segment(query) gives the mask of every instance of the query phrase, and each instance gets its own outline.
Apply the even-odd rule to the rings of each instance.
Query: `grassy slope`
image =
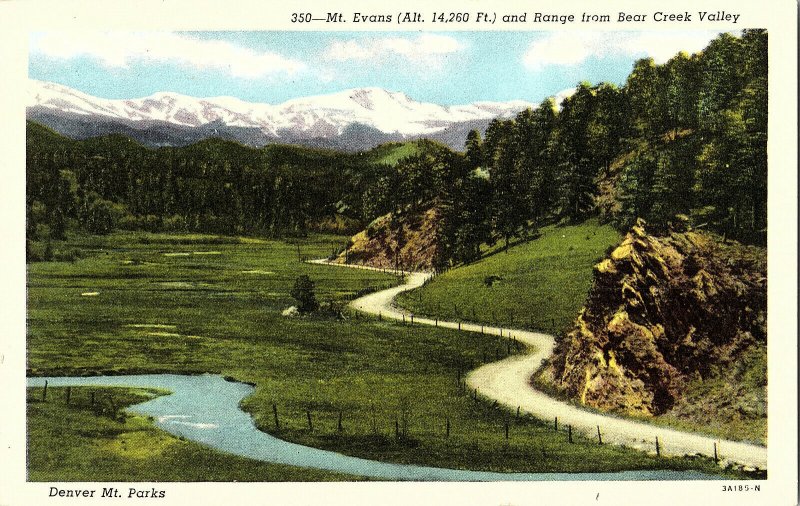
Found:
[[[562,333],[571,325],[585,301],[592,279],[592,267],[604,254],[606,247],[617,244],[621,237],[611,226],[600,226],[591,220],[581,225],[545,228],[540,239],[512,246],[506,254],[497,246],[488,252],[492,254],[473,264],[448,271],[421,289],[401,295],[398,299],[398,304],[416,313],[434,316],[444,319],[456,319],[523,327],[555,334]],[[762,381],[766,377],[764,356],[753,357],[743,381],[731,385],[731,379],[721,380],[695,381],[689,384],[684,400],[673,410],[661,416],[642,419],[649,423],[708,434],[729,439],[766,443],[766,418],[756,422],[740,417],[737,411],[744,403],[740,400],[763,390]],[[501,276],[502,280],[488,288],[483,280],[490,275]],[[541,382],[537,382],[539,387],[558,397],[563,397]]]
[[[32,374],[88,374],[98,372],[217,372],[257,384],[256,392],[243,403],[258,425],[286,439],[351,454],[390,461],[479,469],[530,471],[603,471],[656,468],[714,468],[706,461],[692,462],[681,459],[657,459],[632,451],[581,440],[576,445],[565,444],[565,435],[533,420],[512,420],[510,440],[505,441],[503,425],[509,414],[473,401],[457,387],[458,372],[506,350],[500,338],[354,318],[344,321],[308,318],[288,319],[279,312],[293,302],[287,294],[297,274],[307,272],[318,284],[319,298],[340,297],[368,286],[389,285],[393,278],[369,271],[299,264],[294,245],[273,241],[244,241],[198,237],[190,239],[162,235],[118,234],[105,238],[83,238],[68,246],[91,250],[87,257],[74,263],[40,263],[29,265],[29,367]],[[302,245],[303,256],[325,256],[342,238],[316,236]],[[395,417],[406,419],[407,437],[398,441],[394,437]],[[278,405],[282,429],[273,431],[272,404]],[[313,413],[314,432],[306,429],[306,409]],[[451,419],[451,438],[444,438],[445,418]],[[343,432],[336,431],[338,413],[343,412]],[[132,327],[143,324],[171,326],[159,328]],[[199,255],[192,252],[220,252]]]
[[[196,443],[173,436],[155,427],[147,418],[137,415],[108,412],[100,412],[89,404],[90,392],[95,392],[98,406],[107,406],[106,397],[111,396],[120,408],[145,401],[155,394],[149,391],[125,388],[73,388],[70,405],[65,404],[65,388],[50,388],[47,393],[47,402],[42,402],[42,388],[29,389],[28,399],[29,467],[29,480],[34,481],[223,481],[285,481],[354,479],[346,475],[261,462],[218,452]]]
[[[506,253],[495,246],[490,255],[475,263],[449,271],[437,277],[423,288],[403,295],[398,299],[400,305],[420,314],[435,315],[445,319],[457,319],[521,327],[552,333],[560,332],[573,322],[586,297],[592,278],[592,267],[604,254],[607,248],[619,242],[621,236],[611,227],[591,220],[579,225],[544,228],[539,239],[513,246]],[[483,281],[491,275],[503,278],[488,287]]]
[[[395,143],[388,143],[377,147],[371,150],[368,154],[373,163],[391,165],[396,165],[400,159],[419,153],[420,150],[418,144],[413,142]]]

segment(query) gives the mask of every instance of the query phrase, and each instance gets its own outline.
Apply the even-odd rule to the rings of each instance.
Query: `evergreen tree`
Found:
[[[315,294],[315,283],[306,275],[301,275],[296,279],[290,294],[298,303],[298,310],[303,313],[312,312],[316,310],[319,306]]]
[[[575,94],[564,100],[559,118],[557,137],[559,164],[559,173],[558,188],[561,212],[573,221],[578,221],[586,217],[591,211],[594,205],[595,181],[599,165],[589,147],[588,140],[588,127],[594,110],[594,95],[588,83],[581,83]]]

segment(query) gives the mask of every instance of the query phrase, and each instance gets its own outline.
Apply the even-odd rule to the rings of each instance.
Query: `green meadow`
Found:
[[[49,387],[47,394],[48,402],[42,402],[42,388],[30,388],[27,407],[29,442],[29,481],[121,481],[125,482],[148,481],[323,481],[356,479],[352,476],[255,461],[215,451],[204,446],[169,434],[158,429],[145,417],[125,413],[121,408],[144,401],[165,392],[126,388],[72,387],[70,404],[66,404],[66,389]],[[93,406],[89,400],[93,392],[98,401]],[[109,399],[115,404],[113,409]]]
[[[622,238],[610,225],[601,225],[595,220],[589,220],[581,224],[561,227],[551,226],[543,228],[538,239],[516,244],[506,250],[499,244],[485,250],[483,258],[469,265],[450,270],[436,277],[422,288],[400,295],[397,300],[399,305],[421,315],[433,315],[443,319],[472,321],[492,325],[523,328],[557,334],[572,324],[580,309],[591,285],[593,265],[603,257],[608,248],[615,246]]]
[[[346,312],[345,319],[322,316],[286,317],[280,313],[294,302],[289,293],[297,276],[305,273],[315,282],[317,299],[343,303],[356,293],[392,286],[397,278],[377,272],[300,263],[299,258],[325,257],[344,242],[345,238],[319,235],[293,242],[210,236],[118,233],[103,237],[79,236],[55,247],[80,251],[82,257],[72,262],[41,262],[28,265],[28,375],[79,375],[142,373],[216,373],[255,384],[255,392],[241,406],[252,415],[259,428],[290,441],[376,460],[478,470],[541,472],[596,472],[641,469],[698,469],[708,472],[721,472],[709,459],[661,458],[579,437],[570,445],[563,427],[555,432],[551,424],[521,417],[471,396],[463,387],[464,374],[484,360],[492,361],[509,353],[508,343],[501,338],[377,320]],[[108,443],[103,434],[124,429],[86,410],[30,403],[30,475],[32,479],[81,479],[88,475],[83,457],[63,458],[47,439],[69,430],[64,442],[77,452],[86,445],[101,451]],[[249,474],[241,460],[183,442],[177,443],[140,418],[125,425],[138,427],[137,452],[153,453],[145,473],[169,467],[165,480],[229,479],[241,470],[243,479],[331,479],[331,473],[263,466]],[[124,476],[139,456],[117,452],[109,460],[108,477]],[[613,241],[610,233],[601,241],[582,238],[601,234],[602,227],[574,229],[581,239],[596,246],[582,253],[587,259]],[[224,463],[230,457],[232,474],[219,474],[201,465],[202,458]],[[159,450],[165,445],[181,449],[177,455]],[[496,254],[494,258],[515,258],[513,252]],[[199,464],[176,466],[176,458]],[[280,419],[275,427],[273,404]]]

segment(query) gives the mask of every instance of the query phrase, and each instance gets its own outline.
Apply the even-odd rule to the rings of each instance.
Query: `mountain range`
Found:
[[[471,104],[447,106],[416,101],[403,93],[372,87],[351,89],[325,95],[296,98],[277,105],[247,102],[233,97],[196,98],[171,92],[159,92],[144,98],[128,99],[107,99],[95,97],[56,83],[30,80],[27,98],[27,118],[50,127],[68,137],[79,139],[109,134],[123,134],[149,146],[182,146],[210,137],[218,137],[236,141],[249,146],[261,146],[272,143],[285,143],[352,151],[368,149],[384,142],[408,140],[423,137],[434,139],[456,149],[462,149],[468,131],[473,129],[483,130],[493,118],[508,118],[527,108],[534,108],[535,104],[520,100],[505,102],[476,102]]]

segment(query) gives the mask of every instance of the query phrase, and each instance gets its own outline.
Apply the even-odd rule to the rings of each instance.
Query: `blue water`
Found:
[[[28,387],[43,386],[46,379],[50,386],[123,386],[164,389],[174,392],[127,408],[130,412],[153,417],[156,425],[165,431],[225,452],[268,462],[333,471],[384,480],[441,481],[548,481],[583,480],[587,481],[644,480],[695,480],[714,479],[716,477],[693,471],[630,471],[615,473],[505,473],[458,470],[388,463],[358,458],[287,442],[260,431],[256,428],[250,415],[238,409],[240,401],[252,393],[253,387],[241,383],[227,381],[217,375],[199,375],[191,376],[164,374],[151,375],[27,378]]]

